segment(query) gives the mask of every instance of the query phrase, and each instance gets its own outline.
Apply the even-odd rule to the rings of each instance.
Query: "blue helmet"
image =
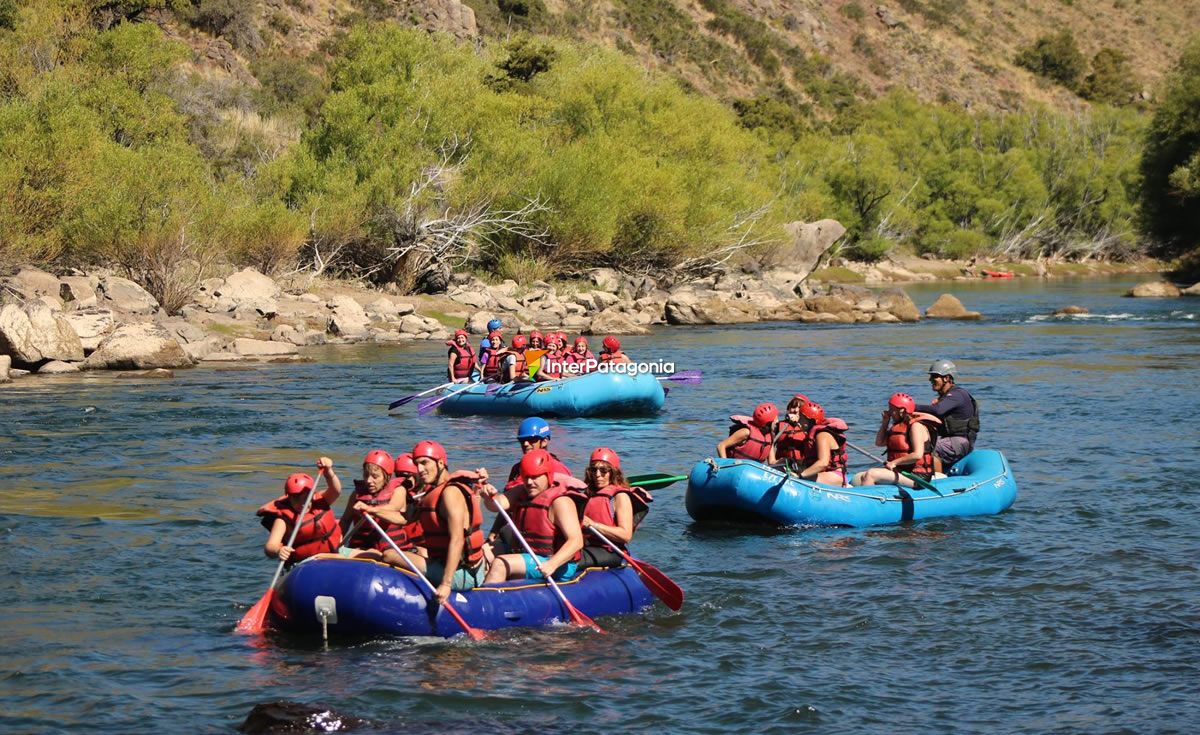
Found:
[[[503,324],[500,319],[491,319],[487,324],[487,328],[489,332],[494,331],[502,330]]]
[[[551,435],[550,426],[545,420],[539,417],[531,417],[524,420],[520,425],[518,429],[517,436],[518,440],[525,439],[549,439]]]
[[[485,338],[481,341],[480,345],[481,349],[487,349],[491,348],[491,344],[490,340]]]

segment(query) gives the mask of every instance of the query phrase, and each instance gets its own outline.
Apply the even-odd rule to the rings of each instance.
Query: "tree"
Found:
[[[1092,60],[1092,71],[1084,80],[1079,91],[1081,96],[1091,101],[1116,106],[1126,105],[1130,103],[1137,91],[1137,83],[1133,76],[1129,63],[1129,57],[1120,51],[1107,47],[1101,49]]]
[[[1057,34],[1042,36],[1033,45],[1022,50],[1015,59],[1015,63],[1038,75],[1052,80],[1073,91],[1085,69],[1085,60],[1069,30],[1065,30]]]
[[[1142,163],[1143,186],[1142,191],[1143,223],[1145,230],[1158,241],[1162,254],[1175,255],[1200,248],[1200,188],[1197,184],[1200,177],[1200,37],[1192,40],[1182,53],[1179,62],[1166,80],[1160,103],[1149,125]]]

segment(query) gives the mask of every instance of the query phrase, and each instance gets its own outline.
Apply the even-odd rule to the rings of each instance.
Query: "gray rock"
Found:
[[[571,314],[562,318],[560,326],[566,330],[580,332],[586,331],[592,321],[590,316],[580,314]]]
[[[490,290],[493,296],[502,296],[513,297],[519,289],[519,285],[515,280],[509,279],[505,279],[501,283],[490,286]]]
[[[597,310],[605,310],[614,306],[622,302],[621,298],[613,293],[601,291],[593,291],[591,294],[596,305]]]
[[[271,341],[288,343],[294,345],[300,346],[305,344],[305,335],[298,329],[288,323],[277,326],[270,337]]]
[[[322,345],[327,343],[327,339],[325,331],[315,330],[307,330],[304,334],[304,346]]]
[[[882,5],[876,5],[875,10],[875,14],[883,25],[889,29],[895,28],[901,25],[902,21],[886,6]]]
[[[1181,290],[1181,295],[1191,297],[1200,296],[1200,282],[1199,282]]]
[[[959,299],[951,294],[942,294],[925,312],[926,318],[961,320],[978,320],[982,318],[981,313],[967,310]]]
[[[377,299],[369,304],[363,309],[367,316],[377,321],[390,321],[399,318],[398,308],[396,303],[386,296]]]
[[[43,357],[31,340],[32,327],[28,315],[24,310],[14,304],[7,304],[0,308],[0,354],[10,355],[16,363],[25,364],[35,364],[41,362]]]
[[[854,310],[853,305],[838,296],[830,295],[810,297],[804,300],[805,304],[807,310],[817,313],[830,314],[851,314]]]
[[[666,323],[678,325],[701,324],[721,324],[750,322],[758,320],[755,315],[735,307],[726,301],[710,295],[702,296],[691,290],[681,290],[672,294],[665,307]]]
[[[590,307],[576,302],[561,304],[565,310],[566,314],[582,315],[594,311],[594,307]]]
[[[878,311],[871,315],[871,321],[874,323],[900,323],[901,321],[898,317],[891,313],[886,311]]]
[[[133,378],[144,378],[165,379],[174,378],[175,374],[172,370],[161,368],[154,369],[122,372],[115,377],[126,379]]]
[[[441,324],[435,319],[422,316],[418,314],[412,314],[402,318],[399,325],[401,334],[412,335],[416,335],[439,332],[442,328]]]
[[[628,297],[637,300],[651,295],[660,290],[656,281],[651,276],[637,276],[628,279],[623,283],[618,293],[622,293]]]
[[[195,324],[184,319],[173,318],[160,320],[161,325],[174,335],[184,344],[201,341],[208,337],[208,333],[203,329]]]
[[[634,322],[629,316],[614,310],[606,310],[598,313],[593,316],[587,330],[587,334],[600,335],[612,335],[648,334],[649,330],[643,326]]]
[[[918,308],[904,290],[892,288],[880,292],[877,296],[880,312],[890,313],[903,322],[915,322],[920,320],[921,316]]]
[[[203,361],[208,360],[210,355],[224,351],[227,345],[226,341],[222,338],[217,336],[211,336],[198,341],[186,343],[183,348],[191,358],[196,361]]]
[[[159,309],[159,304],[148,292],[136,283],[130,280],[114,276],[108,276],[101,279],[98,288],[98,301],[99,305],[127,314],[138,315],[151,315]]]
[[[137,369],[190,367],[194,362],[177,340],[162,326],[151,323],[123,324],[102,342],[96,351],[86,359],[83,366],[84,370],[99,369]]]
[[[301,298],[291,298],[283,296],[276,301],[276,318],[282,320],[298,321],[308,319],[324,322],[328,316],[322,301],[314,301]]]
[[[60,279],[61,284],[58,296],[62,301],[72,304],[76,310],[81,309],[95,307],[97,303],[97,294],[96,289],[99,283],[99,279],[93,276],[65,276]]]
[[[498,308],[510,312],[515,312],[520,311],[521,305],[516,299],[508,296],[498,296],[494,299]]]
[[[10,354],[16,363],[28,365],[35,365],[45,360],[79,361],[84,358],[84,349],[78,336],[68,320],[60,313],[54,311],[42,301],[34,299],[23,309],[11,304],[0,309],[0,353]]]
[[[486,308],[493,302],[486,290],[476,290],[469,288],[457,288],[446,293],[447,297],[456,302],[472,308]]]
[[[411,335],[402,335],[399,331],[378,329],[373,328],[369,330],[368,336],[370,341],[378,343],[393,343],[409,339]]]
[[[244,358],[271,358],[298,355],[297,345],[282,342],[243,338],[233,339],[232,350]]]
[[[479,311],[470,315],[465,322],[464,327],[470,334],[487,334],[487,323],[494,317],[491,313],[484,311]]]
[[[222,284],[213,290],[216,310],[233,311],[240,307],[252,308],[264,315],[277,313],[277,303],[281,290],[274,280],[252,268],[246,268],[227,277]]]
[[[297,297],[297,300],[315,304],[319,304],[324,303],[325,300],[317,294],[305,293]]]
[[[344,338],[351,338],[365,335],[369,320],[365,312],[355,299],[345,295],[335,297],[328,302],[328,306],[333,313],[327,324],[328,331]]]
[[[814,270],[821,259],[845,234],[846,228],[835,220],[825,219],[813,223],[793,222],[783,226],[790,239],[772,254],[769,264],[779,267],[785,267],[789,270],[803,275],[802,282]]]
[[[79,367],[75,364],[57,360],[53,360],[43,365],[37,370],[37,374],[42,375],[58,375],[76,373],[80,372]]]
[[[93,307],[62,314],[77,335],[85,352],[89,353],[97,348],[102,340],[115,329],[116,324],[114,314],[111,309],[97,308]]]
[[[11,381],[10,374],[12,359],[9,355],[5,354],[0,356],[0,383],[6,383]]]
[[[1158,281],[1139,284],[1129,291],[1123,294],[1128,297],[1147,298],[1174,298],[1182,295],[1181,290],[1175,285],[1165,281]]]
[[[588,272],[588,278],[593,285],[601,291],[615,294],[618,290],[620,286],[620,275],[615,269],[609,268],[596,268]]]
[[[40,296],[52,296],[57,298],[60,296],[61,284],[60,280],[55,276],[39,269],[26,267],[21,269],[18,273],[7,280],[8,286],[20,294],[23,301],[31,301]]]
[[[25,377],[31,374],[31,371],[29,370],[14,368],[10,368],[8,372],[10,378],[15,380],[16,379]]]
[[[1074,305],[1063,307],[1057,309],[1052,313],[1055,315],[1079,315],[1090,314],[1089,310],[1085,307]]]

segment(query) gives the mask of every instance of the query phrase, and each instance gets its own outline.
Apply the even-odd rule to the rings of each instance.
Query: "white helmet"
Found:
[[[931,375],[943,376],[947,375],[957,378],[957,370],[956,366],[952,361],[945,359],[936,359],[930,366],[927,372]]]

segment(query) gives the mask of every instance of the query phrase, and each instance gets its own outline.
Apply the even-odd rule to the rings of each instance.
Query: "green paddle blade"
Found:
[[[650,473],[646,474],[628,477],[627,480],[630,485],[650,489],[657,489],[667,487],[679,481],[688,479],[686,475],[672,475],[664,473]]]

